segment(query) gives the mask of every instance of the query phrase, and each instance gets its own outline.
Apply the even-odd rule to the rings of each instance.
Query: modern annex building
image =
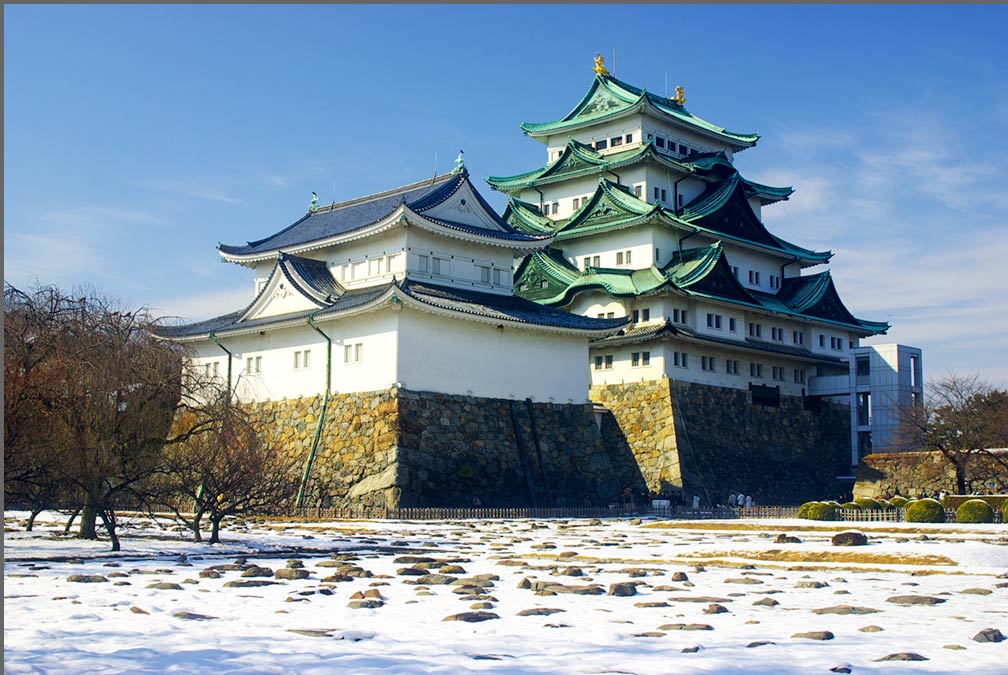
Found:
[[[376,506],[605,504],[627,493],[696,494],[715,502],[738,490],[767,503],[819,498],[845,488],[836,478],[847,476],[871,437],[861,411],[871,404],[860,347],[860,339],[887,331],[888,324],[856,318],[845,306],[828,271],[804,272],[827,264],[832,253],[803,248],[768,231],[761,209],[790,197],[793,189],[753,183],[734,169],[733,155],[757,144],[758,135],[729,132],[689,113],[681,87],[674,99],[656,96],[609,76],[599,56],[590,90],[568,115],[555,122],[521,125],[527,135],[547,145],[547,166],[515,176],[488,178],[490,186],[511,196],[503,215],[497,215],[474,187],[460,158],[454,172],[354,200],[309,208],[308,213],[267,238],[218,248],[223,259],[252,269],[255,287],[249,305],[211,320],[163,329],[162,336],[192,344],[195,366],[227,383],[239,400],[256,408],[275,443],[305,463],[301,494],[306,505],[359,504]],[[880,378],[888,396],[906,394],[901,378]],[[920,353],[911,366],[919,393]]]

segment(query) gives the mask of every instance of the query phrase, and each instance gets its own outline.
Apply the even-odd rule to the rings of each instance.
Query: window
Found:
[[[628,249],[625,253],[625,263],[627,264],[631,264],[631,253],[633,253],[629,250]]]
[[[678,150],[679,154],[684,155],[688,154],[688,150],[686,146],[679,144],[678,146]]]
[[[246,373],[250,375],[261,373],[261,356],[251,357],[251,356],[246,358]]]
[[[804,336],[803,332],[799,331],[793,331],[793,344],[803,345]]]
[[[666,189],[661,189],[661,201],[666,203],[667,199],[667,193]]]
[[[600,312],[600,313],[597,314],[597,318],[601,319],[605,318],[605,314]]]
[[[212,373],[215,378],[219,375],[219,361],[215,361],[212,365]]]
[[[739,268],[736,266],[732,266],[732,271],[735,278],[738,279],[739,277]]]
[[[428,256],[422,255],[417,255],[418,261],[418,271],[425,273],[428,271],[428,267],[429,261]]]
[[[722,316],[711,313],[707,313],[707,327],[712,328],[719,330],[722,328]]]
[[[540,288],[543,289],[547,289],[548,287],[548,281],[543,279],[540,283]]]
[[[640,198],[642,194],[642,185],[635,185],[634,188],[634,193],[635,197]]]
[[[639,310],[636,309],[632,311],[632,322],[634,323],[638,323],[640,319],[640,314]]]
[[[604,369],[608,370],[612,369],[613,363],[613,355],[604,355]]]
[[[385,273],[388,274],[392,272],[392,268],[393,260],[395,256],[390,256],[385,257]]]
[[[552,215],[558,215],[559,207],[559,202],[553,202],[552,207]]]
[[[760,285],[760,272],[751,270],[749,270],[749,283],[755,285]]]
[[[684,352],[673,352],[673,362],[674,366],[685,368],[688,368],[688,354]]]
[[[618,136],[610,139],[610,145],[613,147],[621,146],[623,143],[623,136]]]
[[[493,283],[498,286],[506,284],[505,270],[495,268],[493,271]]]
[[[480,282],[484,284],[489,284],[491,281],[491,268],[486,266],[478,266],[480,273]]]
[[[437,257],[433,257],[432,271],[434,275],[443,276],[448,276],[450,272],[450,262],[448,259]]]
[[[748,333],[750,337],[761,338],[761,324],[758,324],[750,322],[748,326]]]
[[[311,356],[311,350],[303,350],[303,368],[310,368]]]
[[[858,356],[856,359],[856,377],[868,377],[870,374],[870,358],[867,356]]]
[[[579,198],[574,198],[572,204],[572,209],[576,212],[579,206]]]
[[[673,322],[683,324],[687,323],[687,310],[681,310],[677,308],[673,310]]]
[[[294,368],[297,369],[301,368],[301,361],[300,363],[301,351],[294,351]]]
[[[594,370],[601,370],[603,367],[603,356],[596,356],[594,359]]]
[[[711,356],[701,356],[701,368],[702,370],[711,372],[715,371],[715,358]]]
[[[629,144],[633,142],[633,134],[629,134],[625,135],[625,142]]]
[[[608,141],[607,139],[603,139],[596,142],[595,145],[596,150],[600,150],[605,149],[608,147]]]
[[[362,353],[363,343],[355,343],[353,344],[344,344],[344,363],[360,363],[362,360]]]
[[[607,312],[606,314],[606,318],[614,318],[614,312]]]
[[[910,383],[911,387],[916,387],[920,385],[920,365],[918,356],[914,355],[910,357]]]
[[[623,263],[624,255],[622,251],[616,253],[616,264],[618,265],[622,265]]]
[[[794,369],[793,373],[794,377],[794,384],[804,384],[806,380],[806,373],[804,369]]]
[[[783,329],[776,327],[771,327],[772,335],[772,339],[776,341],[783,341]]]
[[[648,308],[643,308],[641,311],[641,320],[645,322],[649,321],[650,319],[650,309]]]
[[[739,375],[739,364],[738,360],[730,360],[730,359],[726,361],[726,373],[728,374]]]
[[[819,336],[819,347],[824,349],[825,345],[825,336],[821,334]]]
[[[654,256],[655,262],[659,262],[660,260],[660,249],[656,246]]]
[[[684,203],[684,197],[682,194],[678,194],[677,197],[677,206],[678,208],[682,208]]]
[[[592,261],[593,266],[598,267],[600,267],[600,256],[593,256]]]
[[[640,352],[633,352],[631,355],[631,367],[640,367]]]
[[[750,363],[750,377],[759,378],[763,378],[763,373],[762,364],[756,363]]]
[[[780,381],[784,380],[783,372],[784,374],[784,367],[772,366],[772,379]]]
[[[736,318],[732,317],[729,317],[729,331],[732,332],[736,332],[737,330],[736,322]]]
[[[299,350],[294,352],[294,369],[304,369],[310,367],[310,350],[305,350],[301,351]]]
[[[653,197],[655,201],[658,201],[660,192],[658,187],[654,187],[653,190]]]
[[[587,270],[591,263],[591,258],[586,256],[583,260],[583,267],[586,271]]]
[[[714,320],[714,315],[711,313],[707,313],[707,326],[709,327],[713,327],[714,323],[713,318]]]
[[[641,353],[641,366],[646,367],[650,365],[650,351],[646,351]]]
[[[658,137],[654,139],[655,141],[655,145],[659,148],[665,148],[665,139],[661,138],[662,137]]]

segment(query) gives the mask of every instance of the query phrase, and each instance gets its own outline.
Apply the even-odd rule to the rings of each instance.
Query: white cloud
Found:
[[[177,317],[189,322],[202,320],[229,313],[245,307],[252,299],[252,283],[246,283],[223,290],[206,292],[163,298],[149,304],[154,316]]]
[[[180,194],[188,197],[232,204],[242,203],[240,199],[228,193],[217,185],[213,181],[193,179],[153,179],[134,182],[135,185],[152,189]]]

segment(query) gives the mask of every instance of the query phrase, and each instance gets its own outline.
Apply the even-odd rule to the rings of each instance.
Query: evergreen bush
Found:
[[[963,502],[956,510],[956,523],[992,523],[994,520],[994,513],[992,508],[985,501],[977,499],[973,499]]]
[[[1008,500],[1006,500],[1002,507],[1002,522],[1008,525]]]
[[[839,519],[838,506],[837,502],[807,502],[799,507],[799,518],[823,521],[834,521]]]
[[[870,511],[881,510],[883,509],[883,505],[876,499],[864,497],[853,500],[862,510]]]
[[[895,508],[904,508],[909,500],[901,496],[897,495],[889,498],[888,502]]]
[[[934,523],[945,523],[945,512],[943,507],[938,501],[928,498],[915,500],[908,504],[905,517],[907,522]]]
[[[856,502],[846,502],[842,504],[842,509],[855,510],[860,511],[861,509],[860,505]]]

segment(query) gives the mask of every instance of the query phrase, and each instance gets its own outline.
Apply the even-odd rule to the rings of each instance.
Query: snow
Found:
[[[1008,527],[1002,525],[830,524],[831,529],[801,520],[674,521],[574,520],[260,522],[228,525],[221,545],[196,544],[174,528],[136,517],[125,527],[121,553],[110,554],[108,541],[84,542],[63,536],[59,513],[43,513],[32,533],[23,532],[24,513],[7,512],[4,542],[5,673],[195,673],[515,673],[542,675],[576,673],[730,673],[767,674],[827,673],[841,665],[857,673],[1007,673],[1008,643],[977,643],[971,638],[986,627],[1008,632]],[[441,619],[475,609],[449,585],[430,585],[428,596],[396,571],[411,565],[393,561],[402,554],[454,560],[466,571],[451,576],[500,575],[485,594],[499,618],[475,624]],[[309,578],[253,588],[227,588],[224,583],[242,578],[240,571],[224,571],[217,580],[198,575],[208,567],[233,562],[238,557],[277,570],[296,557],[310,573]],[[634,596],[540,594],[517,587],[525,578],[570,585],[642,582]],[[336,568],[319,564],[340,553],[356,553],[355,563],[374,575],[337,583],[322,582]],[[841,529],[856,529],[868,534],[868,547],[834,547],[829,538]],[[383,595],[384,606],[371,609],[349,609],[350,595],[374,588]],[[904,607],[886,601],[894,595],[925,595],[946,600],[941,605]],[[880,610],[862,615],[815,614],[812,610],[844,604]],[[930,660],[915,662],[877,662],[895,652],[917,652]],[[701,596],[720,598],[728,613],[705,614],[709,602],[680,601]],[[658,630],[661,625],[709,623],[713,631]],[[73,574],[105,574],[107,583],[72,583],[66,579]],[[832,631],[834,640],[820,641],[791,637],[803,631]],[[564,610],[547,616],[518,616],[519,611],[536,607]],[[802,544],[777,544],[773,540],[781,531],[801,538]],[[571,565],[582,568],[584,577],[553,575]],[[155,582],[176,582],[183,590],[148,589]],[[203,620],[177,618],[180,611],[215,617]],[[777,607],[753,606],[761,598],[774,598]],[[689,582],[671,581],[674,572],[686,572]],[[812,580],[828,584],[821,588],[797,587]],[[870,624],[883,628],[878,633],[858,630]],[[524,566],[499,564],[504,559],[524,561]],[[835,554],[857,555],[857,560],[838,560]],[[315,637],[291,630],[325,631]],[[666,602],[667,606],[638,606],[648,602]],[[746,577],[763,583],[736,583]]]

